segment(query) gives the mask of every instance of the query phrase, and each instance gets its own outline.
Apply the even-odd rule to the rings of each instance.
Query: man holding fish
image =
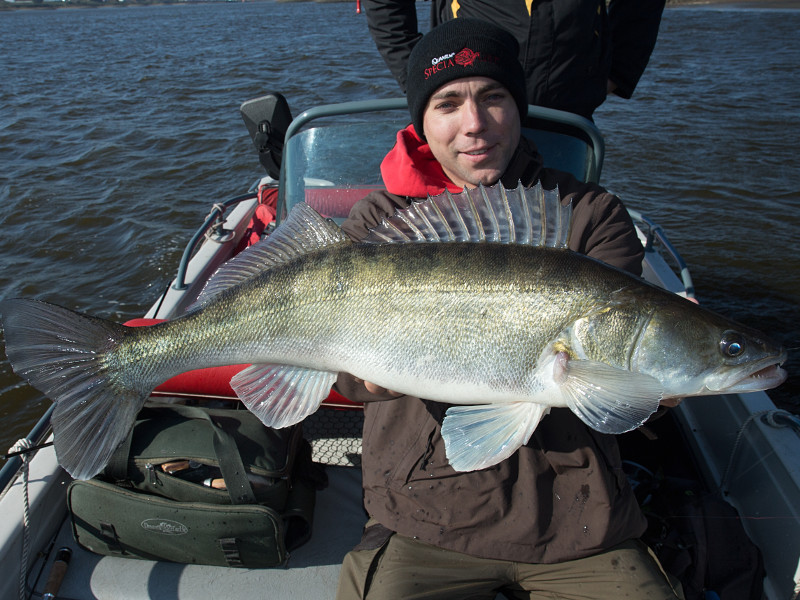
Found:
[[[337,387],[346,396],[365,401],[363,469],[366,511],[371,515],[360,545],[346,557],[339,585],[338,599],[367,598],[493,599],[500,589],[513,598],[672,598],[678,597],[652,552],[639,540],[647,525],[623,473],[615,437],[593,431],[567,409],[554,409],[541,422],[529,442],[503,462],[484,470],[456,472],[450,464],[441,432],[446,405],[397,394],[342,374]],[[545,189],[559,188],[563,202],[573,202],[570,248],[640,276],[643,251],[630,218],[619,200],[596,185],[580,183],[567,174],[544,168],[538,151],[520,136],[520,114],[526,111],[525,79],[517,59],[517,43],[509,34],[489,23],[458,18],[431,31],[415,47],[408,65],[408,99],[413,125],[400,132],[381,169],[388,192],[374,193],[356,205],[342,229],[357,241],[366,237],[368,232],[414,199],[500,182],[507,188],[541,182]]]
[[[56,403],[51,420],[57,461],[77,480],[98,475],[129,431],[151,391],[161,382],[192,369],[248,363],[230,382],[242,402],[269,427],[287,427],[315,412],[334,384],[349,398],[366,401],[363,446],[364,503],[370,517],[360,545],[344,559],[339,598],[493,598],[499,590],[514,598],[673,598],[677,595],[649,549],[638,541],[646,525],[623,471],[614,434],[637,428],[662,404],[687,396],[770,389],[784,381],[786,352],[762,335],[640,280],[643,250],[621,201],[601,188],[547,168],[535,148],[521,137],[520,118],[527,105],[515,39],[495,25],[459,18],[434,29],[417,44],[409,60],[408,99],[413,125],[403,131],[381,167],[387,191],[374,193],[356,205],[341,229],[302,203],[269,236],[228,262],[210,279],[195,306],[177,318],[148,327],[127,327],[32,299],[13,299],[0,302],[7,355],[15,371]]]

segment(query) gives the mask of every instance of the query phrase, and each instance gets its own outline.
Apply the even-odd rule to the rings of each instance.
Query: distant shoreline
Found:
[[[202,4],[215,1],[224,2],[229,0],[131,0],[121,2],[102,2],[95,0],[72,0],[64,3],[54,2],[32,2],[26,1],[10,2],[0,0],[0,11],[28,9],[39,10],[74,8],[101,8],[183,4]],[[800,9],[800,0],[667,0],[666,4],[667,8],[676,7],[706,6],[769,9]],[[235,0],[250,2],[308,2],[323,3],[338,2],[342,3],[347,2],[353,3],[355,0]]]
[[[667,0],[667,7],[692,6],[734,6],[742,8],[790,9],[796,9],[800,8],[800,0]]]

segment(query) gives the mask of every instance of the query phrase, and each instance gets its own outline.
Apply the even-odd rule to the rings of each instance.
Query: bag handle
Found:
[[[195,419],[205,419],[210,425],[214,433],[213,446],[226,487],[231,500],[232,504],[257,504],[257,499],[250,483],[237,445],[232,435],[227,432],[215,422],[209,413],[201,408],[183,405],[171,405],[167,408],[179,415]]]
[[[257,499],[250,483],[237,446],[233,437],[216,424],[207,412],[206,415],[214,430],[214,449],[219,461],[221,473],[226,485],[232,504],[257,504]]]
[[[232,435],[219,426],[208,412],[199,407],[164,403],[145,406],[140,412],[138,418],[157,418],[166,411],[191,419],[207,420],[213,432],[213,448],[232,504],[256,504],[257,500],[249,480],[237,445]],[[128,477],[128,463],[132,441],[133,429],[128,436],[115,451],[104,472],[108,476],[121,481]]]

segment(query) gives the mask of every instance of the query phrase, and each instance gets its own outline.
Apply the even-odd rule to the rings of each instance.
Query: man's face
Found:
[[[480,184],[489,185],[496,183],[505,171],[518,144],[520,136],[520,117],[515,101],[507,89],[495,80],[484,77],[471,77],[455,80],[439,88],[429,99],[423,114],[423,130],[432,152],[450,179],[460,187],[476,187]]]

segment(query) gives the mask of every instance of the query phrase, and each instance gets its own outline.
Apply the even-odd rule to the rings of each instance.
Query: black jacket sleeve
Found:
[[[406,71],[408,58],[413,47],[422,36],[418,29],[418,22],[415,4],[415,0],[364,0],[363,4],[371,36],[388,67],[399,84],[404,93],[406,92]]]
[[[648,63],[656,42],[662,15],[666,0],[611,0],[608,9],[608,13],[611,32],[612,50],[611,71],[608,77],[617,87],[614,93],[622,98],[630,98]]]

